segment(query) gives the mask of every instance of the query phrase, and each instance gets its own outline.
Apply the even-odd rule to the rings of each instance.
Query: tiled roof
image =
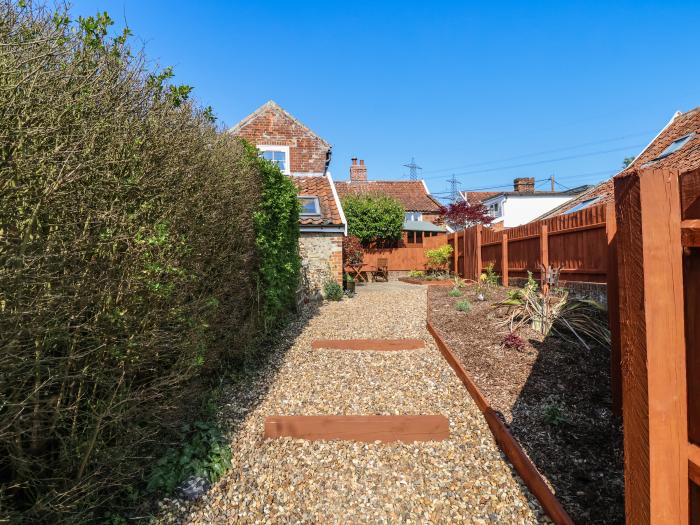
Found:
[[[320,217],[300,217],[300,225],[317,226],[342,226],[343,224],[339,210],[334,198],[329,178],[324,176],[291,176],[290,178],[297,187],[299,196],[313,196],[318,197],[321,213]]]
[[[677,169],[681,173],[690,171],[700,166],[700,106],[685,113],[679,113],[667,127],[659,135],[635,160],[630,166],[623,170],[622,174],[641,168],[664,168]],[[657,161],[652,160],[659,155],[674,141],[692,132],[697,134],[679,150]]]
[[[460,193],[466,201],[471,204],[477,203],[500,194],[502,192],[477,191],[464,191]]]
[[[665,168],[676,169],[683,173],[700,167],[700,107],[684,113],[677,113],[672,120],[659,134],[638,156],[635,161],[617,175],[623,175],[640,168]],[[562,214],[584,201],[597,197],[602,197],[596,204],[607,203],[614,199],[614,193],[613,176],[611,178],[595,186],[590,190],[584,193],[549,212],[538,219],[543,219]],[[657,161],[652,160],[658,156],[674,141],[692,132],[697,134],[679,150]]]
[[[401,203],[406,211],[437,212],[440,210],[440,204],[427,192],[423,181],[376,181],[356,182],[344,181],[342,182],[336,182],[336,188],[341,199],[348,195],[369,194],[382,194],[392,197]]]

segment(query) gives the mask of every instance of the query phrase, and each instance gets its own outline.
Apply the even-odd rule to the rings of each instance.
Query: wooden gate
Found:
[[[682,174],[675,171],[646,169],[615,179],[615,201],[617,220],[617,250],[619,289],[620,336],[622,356],[626,518],[628,524],[700,524],[700,170]]]

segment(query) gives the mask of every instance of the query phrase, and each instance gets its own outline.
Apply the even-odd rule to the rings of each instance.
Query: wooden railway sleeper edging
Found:
[[[574,525],[572,520],[552,491],[541,474],[515,438],[495,411],[490,406],[488,402],[457,358],[431,322],[429,298],[426,307],[427,327],[442,355],[465,386],[471,396],[482,413],[498,445],[511,463],[528,488],[541,504],[545,512],[556,525]]]

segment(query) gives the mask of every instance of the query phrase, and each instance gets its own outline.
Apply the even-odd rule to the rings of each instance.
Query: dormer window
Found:
[[[301,206],[301,216],[320,216],[320,208],[319,201],[318,197],[314,196],[298,196]]]
[[[273,145],[257,145],[257,148],[260,152],[261,157],[272,162],[278,166],[281,172],[288,175],[291,174],[289,167],[289,146]]]
[[[407,222],[418,221],[422,221],[422,213],[420,212],[413,211],[411,212],[405,212],[405,221]]]

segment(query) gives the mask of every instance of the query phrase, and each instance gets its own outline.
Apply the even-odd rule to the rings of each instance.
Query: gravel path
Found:
[[[540,507],[499,450],[478,409],[435,346],[425,327],[426,292],[424,287],[391,282],[363,286],[355,298],[322,305],[318,314],[310,319],[282,360],[259,404],[244,418],[232,436],[233,468],[199,502],[187,504],[173,500],[165,501],[160,523],[549,523]],[[451,438],[445,441],[408,444],[394,443],[312,442],[291,439],[263,440],[264,417],[271,415],[322,415],[326,414],[347,415],[391,414],[444,414],[450,421]],[[335,350],[310,350],[311,340],[322,338],[376,338],[424,338],[427,349],[393,352],[371,352]],[[235,414],[240,393],[232,392],[228,411]]]

